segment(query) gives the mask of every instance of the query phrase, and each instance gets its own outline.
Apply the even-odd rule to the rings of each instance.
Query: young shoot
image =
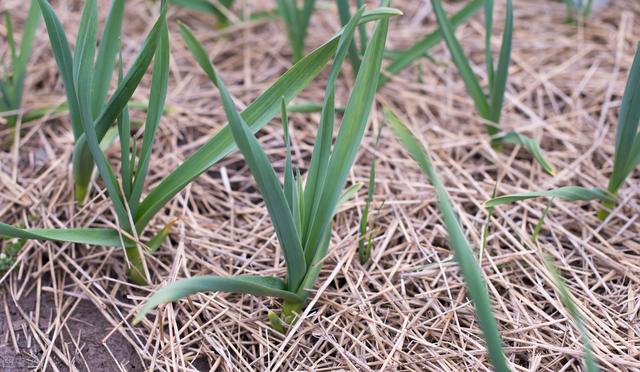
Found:
[[[303,0],[303,4],[300,8],[297,0],[276,0],[278,12],[285,23],[287,33],[292,51],[294,63],[298,62],[304,55],[304,47],[309,25],[310,19],[315,7],[315,0]]]
[[[486,130],[491,137],[491,144],[498,151],[503,143],[521,145],[527,149],[546,172],[553,175],[556,171],[545,159],[537,142],[519,133],[513,131],[502,135],[499,127],[508,77],[508,72],[511,56],[513,29],[513,17],[512,0],[507,0],[506,14],[502,42],[497,67],[494,63],[491,42],[493,26],[493,16],[494,0],[488,0],[484,1],[485,27],[485,58],[488,82],[488,94],[483,90],[477,77],[473,72],[468,59],[465,55],[459,42],[454,33],[454,27],[444,11],[441,0],[431,0],[439,27],[453,60],[464,82],[468,93],[473,100],[476,110],[485,123]]]
[[[5,60],[0,62],[0,116],[5,117],[8,127],[13,129],[17,124],[21,111],[27,69],[40,19],[40,12],[37,0],[32,0],[22,33],[22,37],[19,47],[16,43],[11,15],[8,10],[4,14],[4,24],[6,31],[6,40],[8,47],[8,68]]]
[[[371,41],[366,49],[362,64],[344,113],[342,123],[333,146],[333,136],[336,80],[357,26],[364,17],[364,9],[361,7],[341,33],[327,84],[322,113],[306,181],[298,173],[294,174],[290,151],[288,132],[288,121],[284,99],[280,105],[285,133],[287,153],[283,186],[266,154],[243,116],[237,112],[233,101],[220,77],[195,38],[191,37],[188,29],[181,27],[192,50],[199,51],[194,55],[203,57],[198,61],[219,91],[234,139],[245,159],[262,195],[276,232],[276,236],[285,259],[287,274],[286,281],[273,277],[241,276],[231,277],[206,276],[183,279],[165,286],[154,294],[143,307],[133,322],[140,321],[151,310],[159,304],[176,300],[201,291],[224,291],[276,297],[283,300],[281,315],[269,314],[270,321],[277,329],[282,330],[282,324],[291,323],[301,313],[310,288],[314,286],[328,252],[332,220],[340,204],[353,193],[353,189],[343,190],[363,137],[377,86],[388,28],[388,17],[399,13],[386,7],[386,15],[379,20]]]

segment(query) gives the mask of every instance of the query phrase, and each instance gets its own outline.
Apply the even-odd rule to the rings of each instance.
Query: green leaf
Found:
[[[130,209],[132,214],[137,210],[147,174],[154,140],[160,120],[162,116],[166,99],[168,86],[170,57],[170,50],[168,29],[165,25],[161,34],[160,42],[155,54],[151,87],[150,92],[149,108],[147,113],[139,159],[132,190],[129,200]]]
[[[299,296],[285,289],[285,284],[282,280],[272,277],[239,276],[235,277],[200,276],[179,280],[165,286],[159,290],[145,303],[136,316],[133,322],[135,324],[142,320],[152,309],[161,304],[174,301],[201,292],[220,292],[241,293],[250,294],[258,296],[268,296],[280,298],[291,301],[300,301]]]
[[[91,87],[93,76],[93,66],[95,57],[97,38],[98,8],[96,0],[87,0],[84,7],[80,22],[80,26],[73,56],[73,64],[74,84],[79,101],[86,99],[91,99],[92,92]],[[93,115],[91,112],[91,106],[88,107],[93,122]]]
[[[340,32],[338,34],[314,51],[302,59],[284,74],[269,88],[242,112],[243,119],[250,125],[253,134],[264,126],[279,112],[282,96],[288,103],[320,73],[337,48]],[[204,172],[221,159],[236,149],[229,127],[225,127],[187,159],[161,182],[141,203],[135,216],[136,226],[139,232],[163,206],[168,201],[194,179]],[[181,26],[181,32],[194,57],[207,73],[208,58],[203,48],[187,27]],[[382,18],[402,14],[393,8],[377,8],[365,13],[361,22],[372,21]]]
[[[222,102],[236,143],[248,164],[266,204],[272,222],[275,228],[276,234],[286,261],[288,276],[288,283],[287,288],[298,288],[303,279],[306,272],[306,266],[302,247],[292,214],[277,176],[266,154],[242,117],[235,109],[235,105],[224,84],[218,76],[214,74],[215,84],[220,91]]]
[[[634,59],[627,81],[618,120],[618,125],[616,129],[616,144],[614,164],[614,169],[609,181],[608,190],[614,194],[616,193],[632,170],[637,166],[640,159],[640,143],[638,130],[638,126],[640,122],[640,44],[639,42]]]
[[[371,161],[367,196],[363,212],[360,223],[360,236],[358,244],[359,259],[361,264],[365,264],[370,257],[373,239],[373,235],[371,232],[367,235],[368,225],[368,220],[370,207],[373,200],[373,196],[375,188],[376,166],[376,158],[375,154]],[[380,126],[376,139],[376,146],[378,145],[383,126]]]
[[[282,99],[281,108],[281,118],[283,126],[284,136],[284,140],[286,148],[286,153],[284,173],[284,191],[287,202],[292,213],[294,209],[295,192],[294,187],[294,179],[292,162],[291,151],[291,146],[289,132],[288,117],[286,103],[284,99]],[[297,234],[300,234],[299,229]]]
[[[545,258],[545,266],[550,273],[559,295],[560,299],[564,306],[569,312],[580,334],[584,349],[584,356],[585,370],[588,372],[598,372],[600,371],[594,358],[589,335],[583,322],[580,314],[567,288],[563,278],[550,258]]]
[[[507,6],[504,30],[499,60],[497,70],[495,74],[491,79],[490,90],[490,107],[491,113],[489,120],[494,123],[499,124],[503,105],[507,82],[511,57],[513,26],[513,19],[512,0],[507,0]],[[496,134],[498,129],[491,126],[487,126],[490,135]],[[491,55],[490,49],[486,54]],[[489,63],[493,64],[492,59]]]
[[[328,165],[328,171],[324,179],[322,188],[317,190],[320,195],[319,202],[313,204],[308,222],[309,229],[304,242],[306,260],[309,264],[315,256],[319,245],[330,226],[334,211],[345,183],[358,151],[366,127],[378,84],[388,29],[389,18],[380,20],[365,53],[350,96]]]
[[[125,0],[113,0],[111,6],[110,11],[105,24],[100,43],[97,58],[95,64],[93,85],[92,98],[92,111],[95,118],[100,112],[105,102],[109,90],[116,59],[120,46],[120,39],[124,14],[125,4]]]
[[[343,27],[346,27],[349,22],[352,18],[350,14],[350,9],[349,2],[341,0],[336,0],[336,3],[340,20]],[[359,52],[356,45],[353,40],[349,45],[348,49],[348,53],[351,65],[352,65],[353,73],[357,74],[360,64],[360,57]]]
[[[608,191],[596,188],[587,188],[575,186],[568,186],[546,191],[534,192],[527,192],[497,197],[489,200],[485,202],[485,208],[493,207],[498,205],[507,204],[515,202],[539,197],[556,198],[568,201],[584,201],[599,200],[603,202],[609,202],[614,200],[613,196]]]
[[[6,224],[0,223],[0,236],[6,236],[12,238],[55,241],[83,244],[112,247],[121,247],[122,245],[119,234],[116,230],[103,228],[88,228],[66,229],[47,229],[37,228],[19,229]]]
[[[394,54],[390,64],[385,70],[389,74],[394,75],[398,73],[408,66],[414,61],[425,56],[426,52],[437,44],[442,40],[442,34],[439,29],[419,40],[410,48],[401,52]],[[486,0],[472,0],[457,13],[452,16],[449,22],[454,30],[460,25],[470,19],[481,7]],[[380,81],[380,85],[384,85],[389,81],[389,77],[383,76]]]
[[[146,72],[152,60],[159,42],[162,29],[166,26],[166,4],[163,0],[161,4],[161,12],[160,16],[147,36],[140,51],[131,67],[105,106],[95,122],[95,130],[97,138],[100,142],[104,136],[126,106]],[[82,202],[87,192],[93,169],[94,162],[85,136],[81,135],[76,140],[73,157],[73,173],[76,186],[76,200]],[[73,116],[73,110],[70,101],[69,105],[70,111]]]
[[[426,151],[417,139],[391,109],[387,107],[385,111],[385,117],[398,139],[418,164],[432,184],[435,189],[439,207],[449,237],[449,241],[458,262],[466,284],[468,292],[476,309],[476,314],[486,342],[490,359],[496,371],[501,372],[510,371],[502,349],[502,341],[492,309],[491,303],[481,269],[475,259],[475,255],[468,242],[457,217],[453,204]]]
[[[335,84],[340,72],[349,47],[353,45],[352,42],[357,25],[363,13],[364,8],[360,8],[344,28],[327,81],[321,113],[320,123],[316,137],[308,172],[304,193],[304,203],[305,207],[302,218],[304,229],[302,236],[303,241],[305,241],[311,225],[307,223],[311,218],[311,214],[313,210],[318,208],[318,204],[320,203],[321,193],[329,167],[329,162],[331,154],[331,147],[333,143],[333,135],[335,111]]]
[[[48,32],[52,50],[58,68],[58,72],[63,82],[68,103],[74,138],[78,139],[83,132],[80,111],[78,104],[74,81],[73,62],[70,47],[62,26],[51,5],[45,0],[38,0],[45,24]]]
[[[524,146],[532,155],[534,158],[548,174],[555,175],[556,171],[554,167],[546,160],[538,143],[533,139],[529,137],[523,135],[514,131],[512,131],[503,136],[499,136],[494,138],[495,141],[499,143],[505,143]]]
[[[453,27],[450,22],[442,6],[441,0],[431,0],[434,12],[435,12],[439,28],[447,45],[453,60],[464,82],[468,92],[472,98],[476,108],[482,118],[488,120],[490,119],[490,106],[478,80],[472,70],[468,60],[464,53],[460,44],[455,36]]]
[[[489,82],[489,87],[493,87],[494,85],[495,69],[493,61],[492,49],[491,44],[491,39],[493,28],[493,20],[494,0],[486,0],[484,9],[485,31],[485,59],[487,74]]]

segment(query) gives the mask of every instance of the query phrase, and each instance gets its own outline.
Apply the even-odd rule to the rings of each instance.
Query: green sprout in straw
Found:
[[[294,175],[291,160],[288,132],[288,121],[284,99],[280,106],[285,132],[287,151],[284,181],[282,186],[267,156],[243,116],[236,111],[233,101],[220,77],[204,53],[199,61],[207,74],[220,91],[223,104],[233,136],[248,165],[266,205],[285,259],[287,270],[287,281],[274,277],[241,276],[231,277],[206,276],[183,279],[167,285],[155,293],[141,309],[133,322],[139,321],[157,305],[176,300],[201,291],[219,291],[245,293],[261,296],[272,296],[284,300],[280,320],[290,324],[301,312],[309,294],[307,290],[313,287],[328,253],[332,220],[340,204],[353,194],[353,188],[343,191],[351,167],[355,160],[367,123],[379,77],[388,27],[388,17],[399,13],[390,8],[379,8],[387,13],[380,21],[365,54],[334,145],[332,147],[335,109],[335,83],[357,26],[365,14],[362,7],[353,17],[340,36],[334,60],[328,79],[321,119],[305,183],[298,172]],[[182,31],[192,43],[191,48],[196,50],[201,48],[185,26]],[[274,314],[270,314],[271,323],[279,330],[283,329],[282,325]]]
[[[303,4],[300,8],[297,0],[276,0],[278,12],[285,23],[288,37],[292,50],[294,63],[299,61],[304,54],[305,41],[307,36],[310,19],[315,7],[315,0],[303,0]]]
[[[465,84],[467,90],[474,102],[474,106],[482,119],[486,122],[485,126],[492,140],[492,145],[497,151],[503,143],[523,145],[533,156],[546,172],[553,175],[555,171],[552,165],[545,159],[539,146],[534,140],[514,131],[501,135],[499,127],[504,100],[511,56],[513,29],[513,17],[512,0],[507,0],[507,10],[504,29],[497,67],[494,64],[491,46],[491,39],[493,27],[493,12],[494,4],[493,0],[486,0],[484,9],[485,15],[485,58],[488,81],[488,95],[484,92],[478,79],[473,72],[468,59],[465,55],[459,42],[454,34],[454,29],[443,8],[441,0],[432,0],[432,4],[440,30],[444,38],[453,60]]]
[[[0,116],[7,116],[7,126],[12,129],[16,126],[20,116],[19,112],[22,106],[27,67],[31,54],[36,34],[40,21],[40,12],[37,0],[32,0],[24,27],[19,48],[16,44],[13,27],[13,23],[9,11],[4,12],[4,20],[7,38],[7,43],[9,47],[9,67],[7,70],[3,64],[3,68],[0,72]]]
[[[527,192],[493,198],[484,203],[489,208],[498,205],[540,197],[555,198],[570,201],[584,201],[599,200],[606,209],[598,211],[598,217],[602,220],[606,219],[609,214],[609,210],[615,207],[618,193],[631,173],[640,163],[640,135],[638,128],[640,121],[640,45],[639,43],[627,82],[618,118],[618,125],[616,129],[615,146],[615,156],[613,166],[613,171],[610,177],[607,190],[596,188],[587,188],[575,186],[568,186],[550,190],[537,192]]]
[[[490,360],[497,372],[506,372],[510,370],[502,348],[502,340],[499,332],[486,285],[482,272],[458,219],[457,213],[444,185],[440,179],[427,151],[416,137],[390,108],[385,107],[385,117],[397,138],[411,156],[418,164],[434,187],[436,194],[439,208],[447,231],[450,244],[466,284],[468,293],[474,305],[479,325],[484,335]]]
[[[0,222],[0,235],[12,238],[57,241],[108,247],[126,247],[131,256],[129,262],[138,269],[130,270],[130,280],[137,283],[148,282],[146,278],[131,273],[145,273],[143,255],[158,249],[161,242],[169,233],[169,225],[164,227],[156,236],[146,243],[140,242],[140,237],[155,215],[176,195],[200,175],[237,148],[229,124],[218,132],[161,181],[140,203],[128,203],[128,198],[118,192],[128,182],[131,187],[129,191],[137,193],[138,188],[130,177],[133,161],[129,161],[129,171],[126,162],[121,167],[122,180],[119,185],[111,176],[116,174],[106,166],[106,177],[102,180],[114,191],[119,212],[126,199],[125,211],[129,212],[126,217],[116,213],[120,223],[120,229],[100,228],[75,228],[69,229],[17,228]],[[241,113],[242,117],[248,125],[251,132],[255,133],[269,123],[280,111],[282,98],[288,103],[298,95],[323,69],[337,50],[344,29],[301,60],[278,79]],[[138,83],[132,77],[131,72],[122,77],[107,107],[111,107],[108,119],[99,119],[94,129],[88,133],[104,134],[108,131],[124,133],[121,139],[121,151],[126,151],[127,143],[131,142],[130,156],[137,153],[133,147],[135,142],[124,136],[128,121],[125,108]],[[165,4],[161,16],[147,38],[145,46],[130,70],[142,74],[152,58],[158,44],[152,36],[165,29],[164,24]],[[210,65],[207,54],[193,34],[183,25],[180,32],[195,58],[206,71]],[[389,8],[379,8],[364,12],[359,22],[371,22],[399,14],[397,10]],[[54,34],[54,40],[65,40],[62,28],[53,11],[46,2],[42,1],[49,19],[49,27]],[[150,136],[153,125],[149,125],[148,133],[146,127],[142,147],[150,150]],[[71,60],[68,43],[63,44],[65,53],[59,53],[65,62]],[[156,118],[161,109],[159,104],[153,111]],[[74,107],[75,100],[71,98],[67,106]],[[105,158],[92,146],[99,159]],[[120,221],[130,222],[130,230]],[[146,50],[151,50],[151,58],[147,54]],[[128,233],[136,231],[137,236]],[[143,250],[134,248],[139,245]]]

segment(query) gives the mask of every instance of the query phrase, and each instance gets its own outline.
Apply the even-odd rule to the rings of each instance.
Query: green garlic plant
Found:
[[[211,14],[216,17],[218,22],[217,27],[222,28],[228,26],[230,21],[228,15],[229,9],[233,6],[234,0],[219,0],[215,1],[201,0],[170,0],[171,4],[181,7],[197,11]]]
[[[136,208],[132,209],[125,194],[116,192],[124,189],[132,167],[127,171],[121,166],[122,179],[119,186],[111,176],[116,174],[101,161],[105,185],[115,192],[108,194],[121,195],[113,200],[118,206],[116,211],[121,211],[123,203],[128,217],[117,212],[118,222],[128,221],[130,229],[124,229],[122,224],[118,229],[106,228],[79,228],[57,229],[27,227],[20,228],[0,223],[0,237],[66,242],[99,246],[125,248],[130,268],[128,280],[140,284],[148,282],[144,268],[144,255],[157,249],[170,230],[167,225],[149,241],[143,242],[142,236],[155,215],[177,194],[196,178],[237,148],[229,125],[226,125],[168,175],[140,201]],[[312,81],[318,76],[336,52],[343,33],[343,29],[325,43],[303,58],[280,77],[240,114],[254,134],[269,123],[280,111],[282,98],[288,104]],[[93,127],[87,124],[94,144],[109,131],[126,133],[127,121],[125,107],[138,83],[131,77],[143,73],[160,43],[154,36],[166,32],[165,21],[166,4],[162,3],[161,15],[149,35],[142,50],[129,73],[122,77],[107,106],[111,113],[108,120],[100,118]],[[62,61],[68,64],[72,59],[62,28],[53,10],[44,0],[39,0],[45,5],[47,26],[57,42],[54,51],[61,50],[57,53]],[[182,35],[198,62],[206,69],[209,63],[207,55],[187,28],[182,26]],[[383,7],[364,12],[359,23],[375,21],[399,14],[397,10]],[[73,79],[66,79],[71,82],[69,107],[78,107]],[[142,147],[150,149],[151,124],[148,131],[146,127]],[[131,139],[121,139],[121,151],[125,151],[126,145]],[[156,117],[161,109],[158,104],[152,111]],[[73,76],[73,66],[67,67],[67,75]],[[92,146],[99,159],[104,157]],[[129,156],[137,153],[131,149]],[[151,50],[151,58],[146,54]],[[138,274],[144,272],[145,278]],[[154,74],[158,80],[160,75]],[[153,95],[159,98],[159,93]]]
[[[499,205],[539,197],[557,198],[569,201],[583,200],[581,201],[599,200],[605,208],[598,212],[598,217],[603,221],[609,214],[609,210],[615,208],[618,192],[633,171],[640,163],[640,133],[638,129],[640,122],[640,44],[639,42],[627,81],[618,118],[615,140],[615,155],[613,165],[613,171],[610,177],[607,190],[596,188],[587,188],[575,186],[568,186],[546,191],[534,192],[527,192],[493,198],[484,203],[487,208]]]
[[[313,287],[328,253],[332,221],[339,205],[353,193],[353,188],[343,191],[349,171],[353,164],[367,124],[379,77],[388,27],[388,17],[399,13],[390,8],[379,8],[387,12],[378,24],[364,55],[362,64],[343,116],[343,120],[333,146],[332,145],[335,110],[335,83],[357,26],[365,15],[362,7],[348,23],[340,37],[327,84],[320,123],[305,183],[298,171],[294,176],[289,143],[287,114],[284,100],[281,105],[287,150],[284,185],[281,184],[266,154],[252,133],[245,119],[236,110],[232,99],[201,46],[184,26],[182,30],[200,64],[219,90],[230,125],[233,137],[248,164],[263,197],[284,256],[287,269],[287,281],[274,277],[239,276],[235,277],[203,276],[184,279],[167,285],[155,293],[141,309],[133,322],[139,321],[151,310],[159,304],[179,299],[201,291],[216,291],[246,293],[261,296],[272,296],[284,300],[280,317],[273,313],[269,316],[274,327],[282,330],[285,323],[291,323],[301,313],[308,294],[307,290]]]
[[[484,1],[485,27],[486,36],[485,41],[485,58],[488,81],[488,95],[483,90],[479,81],[473,72],[468,59],[465,55],[459,42],[455,36],[453,27],[442,6],[441,0],[432,0],[432,5],[441,31],[454,62],[465,84],[468,93],[474,101],[474,105],[480,116],[485,122],[486,129],[491,138],[492,146],[498,151],[502,144],[506,143],[524,146],[547,173],[554,175],[555,171],[552,165],[545,159],[537,142],[515,131],[501,135],[499,126],[502,112],[511,57],[513,26],[513,13],[511,0],[507,0],[507,6],[502,43],[497,66],[494,66],[491,44],[491,39],[493,27],[493,14],[494,4],[493,0]]]
[[[298,0],[277,0],[277,9],[286,26],[287,33],[292,50],[294,63],[301,59],[304,54],[305,41],[307,36],[310,19],[315,7],[315,0],[303,0],[302,7],[298,7]]]
[[[27,69],[40,19],[40,12],[37,0],[32,0],[31,4],[23,30],[22,37],[19,47],[16,44],[11,16],[7,10],[4,14],[4,20],[6,31],[9,56],[9,66],[7,69],[3,64],[0,78],[0,116],[6,116],[7,124],[9,128],[15,128],[20,116],[19,110],[21,110]]]

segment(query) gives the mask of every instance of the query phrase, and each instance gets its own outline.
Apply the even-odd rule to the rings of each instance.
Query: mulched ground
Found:
[[[489,370],[483,340],[457,266],[448,247],[432,187],[386,127],[379,145],[374,145],[378,126],[383,125],[380,103],[392,104],[428,147],[482,264],[512,369],[520,371],[581,370],[582,348],[575,325],[559,300],[543,258],[549,256],[556,262],[584,319],[602,370],[640,370],[640,175],[636,169],[620,192],[619,206],[604,224],[595,217],[598,203],[554,201],[536,243],[529,237],[548,201],[542,199],[496,208],[489,230],[487,251],[479,251],[486,215],[483,205],[498,180],[498,195],[570,185],[605,187],[612,168],[616,119],[626,79],[639,37],[640,2],[616,0],[581,25],[564,24],[564,5],[555,1],[519,0],[515,2],[514,50],[502,126],[535,137],[559,173],[549,177],[520,147],[506,146],[501,154],[495,152],[443,44],[431,49],[432,61],[425,58],[403,71],[379,92],[367,135],[348,182],[367,182],[372,155],[378,158],[375,203],[374,226],[380,229],[370,263],[361,267],[357,258],[358,225],[367,190],[343,207],[335,222],[329,257],[301,320],[285,336],[271,329],[266,318],[267,309],[277,309],[277,300],[241,295],[205,293],[163,308],[136,327],[130,326],[131,316],[152,291],[168,281],[201,274],[225,275],[256,274],[283,276],[285,271],[270,219],[240,154],[228,156],[180,193],[152,223],[151,231],[178,217],[169,241],[148,262],[154,285],[144,289],[126,283],[120,251],[66,244],[28,242],[20,254],[18,264],[0,280],[3,288],[0,316],[0,370],[21,371],[26,369],[111,371],[116,370]],[[232,94],[246,106],[290,66],[290,50],[280,21],[252,21],[216,31],[212,17],[173,8],[170,12],[172,59],[168,104],[173,110],[162,119],[154,150],[147,189],[151,189],[226,122],[217,92],[191,57],[177,31],[177,20],[188,23],[205,45]],[[113,225],[110,204],[97,181],[90,200],[84,207],[73,204],[70,160],[73,142],[67,115],[59,114],[22,126],[19,147],[0,153],[0,220],[7,223],[25,222],[38,227]],[[25,108],[30,109],[62,102],[64,95],[46,35],[41,26],[30,63]],[[393,4],[406,14],[392,21],[388,47],[404,48],[436,27],[427,1],[396,0]],[[153,2],[128,3],[124,42],[125,61],[131,61],[158,11]],[[306,169],[319,119],[319,114],[291,114],[295,161]],[[484,82],[482,15],[456,30],[463,46]],[[307,50],[327,40],[340,26],[332,1],[327,1],[313,17]],[[258,135],[279,170],[284,166],[281,125],[277,119]],[[58,0],[54,5],[67,31],[75,38],[82,1]],[[326,72],[302,94],[298,101],[322,101]],[[338,106],[346,102],[353,79],[348,63],[337,87]],[[12,9],[19,30],[28,6],[26,1],[3,0],[0,10]],[[237,16],[274,6],[266,1],[237,1]],[[494,49],[499,47],[503,7],[499,1]],[[133,97],[138,101],[148,98],[148,79]],[[115,146],[108,152],[115,165],[120,150]],[[447,11],[460,8],[462,2],[450,2]],[[135,111],[134,120],[144,120],[144,113]],[[9,135],[0,130],[2,142]]]

